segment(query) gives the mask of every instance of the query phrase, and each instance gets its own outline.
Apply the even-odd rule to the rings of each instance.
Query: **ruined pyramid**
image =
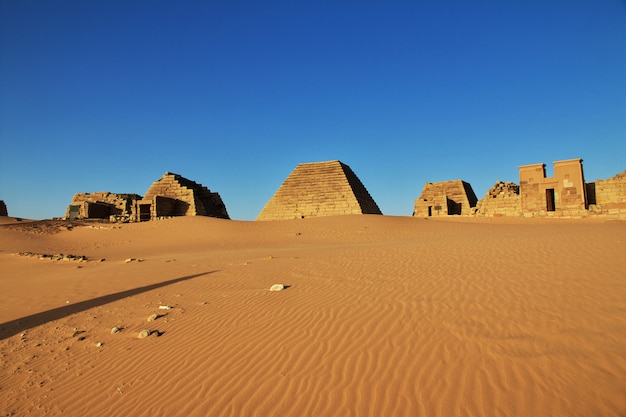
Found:
[[[140,210],[146,219],[173,216],[206,216],[229,219],[226,208],[219,194],[215,192],[211,192],[207,187],[174,173],[166,172],[161,178],[152,184],[139,204]]]
[[[305,163],[298,165],[287,178],[268,202],[257,218],[257,220],[278,220],[352,214],[382,214],[378,206],[351,168],[339,161]]]

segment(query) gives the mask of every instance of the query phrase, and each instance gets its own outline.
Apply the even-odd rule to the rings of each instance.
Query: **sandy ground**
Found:
[[[245,222],[203,218],[180,218],[137,224],[3,221],[0,232],[0,416],[446,416],[625,416],[626,408],[626,221],[544,219],[427,219],[365,215],[272,222]],[[87,257],[87,261],[60,257],[39,259],[43,255],[69,254]],[[288,286],[283,292],[268,291],[276,282]],[[146,339],[137,338],[143,328],[152,332]]]

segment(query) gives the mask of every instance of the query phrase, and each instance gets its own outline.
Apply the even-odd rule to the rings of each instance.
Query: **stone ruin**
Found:
[[[519,167],[520,185],[509,182],[498,181],[478,203],[470,185],[460,180],[426,184],[419,199],[415,200],[414,216],[476,215],[481,216],[523,216],[527,217],[542,216],[575,217],[587,216],[589,203],[587,197],[592,187],[597,199],[598,189],[602,196],[612,194],[612,211],[618,209],[615,205],[620,194],[620,190],[605,192],[605,189],[619,189],[617,180],[605,184],[599,181],[595,188],[584,182],[581,158],[554,162],[554,177],[546,177],[545,164],[532,164]]]
[[[554,177],[546,177],[545,164],[535,164],[520,166],[520,191],[522,211],[523,215],[527,217],[536,215],[545,216],[576,216],[585,215],[587,206],[586,195],[586,190],[581,158],[573,159],[554,162]]]
[[[287,178],[268,202],[258,216],[256,220],[278,220],[352,214],[382,214],[378,206],[364,186],[350,167],[337,160],[323,162],[304,163],[297,166]]]
[[[497,181],[488,191],[483,199],[479,200],[476,207],[476,211],[478,215],[491,217],[510,216],[521,216],[521,201],[519,193],[520,186],[512,182],[507,182]]]
[[[176,174],[166,172],[163,177],[152,184],[144,197],[136,194],[118,194],[107,192],[81,193],[75,194],[65,216],[66,219],[107,219],[118,222],[139,221],[146,221],[165,217],[182,216],[208,216],[229,219],[226,208],[218,193],[214,193],[202,185]]]
[[[142,197],[136,194],[118,194],[107,192],[95,192],[91,193],[78,193],[73,196],[71,204],[67,207],[65,219],[113,219],[121,221],[129,221],[135,218],[135,214],[136,202]]]
[[[138,207],[136,220],[141,221],[173,216],[205,216],[230,219],[225,206],[218,193],[210,191],[207,187],[185,178],[177,174],[166,172],[163,177],[153,183],[143,198],[136,203]]]
[[[2,200],[0,200],[0,216],[8,216],[8,213],[6,205],[4,201]]]
[[[459,180],[431,183],[426,183],[420,197],[415,200],[413,216],[445,216],[449,215],[508,216],[589,217],[626,218],[626,170],[609,179],[588,183],[584,181],[582,158],[554,162],[554,177],[546,177],[545,164],[520,165],[520,184],[498,181],[479,202],[469,183]],[[350,214],[382,214],[378,206],[356,175],[346,164],[336,161],[307,163],[298,165],[264,207],[256,220],[272,220]],[[136,194],[118,194],[107,192],[83,193],[75,194],[66,212],[65,219],[99,218],[114,221],[142,221],[174,216],[209,216],[229,219],[226,208],[218,193],[177,174],[166,172],[162,178],[154,182],[144,197]],[[5,203],[0,200],[0,216],[8,216]]]
[[[477,200],[476,196],[470,184],[461,180],[450,180],[452,181],[437,182],[433,183],[429,182],[426,183],[419,198],[415,200],[413,216],[423,217],[455,215],[466,215],[473,214],[473,208],[476,206]]]
[[[520,185],[498,181],[477,204],[477,215],[481,216],[568,217],[589,217],[626,218],[626,171],[606,180],[599,180],[589,183],[585,182],[581,158],[554,162],[554,176],[546,177],[545,163],[520,166]]]
[[[591,183],[586,183],[588,209],[591,214],[609,217],[615,217],[626,218],[626,170],[611,178],[604,180],[597,180]]]

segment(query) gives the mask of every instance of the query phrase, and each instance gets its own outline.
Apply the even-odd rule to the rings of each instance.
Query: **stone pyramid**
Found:
[[[258,216],[256,220],[278,220],[352,214],[382,214],[378,206],[351,168],[339,161],[305,163],[298,165],[283,183]]]
[[[415,200],[415,203],[413,216],[429,216],[466,215],[470,214],[472,208],[476,206],[477,200],[476,196],[470,184],[459,179],[455,180],[431,183],[430,181],[426,183],[419,198]]]
[[[150,205],[150,217],[155,218],[166,216],[208,216],[229,219],[226,208],[221,198],[218,193],[210,191],[207,187],[183,177],[177,174],[166,172],[163,177],[153,183],[148,190],[142,201],[139,202],[140,205]]]

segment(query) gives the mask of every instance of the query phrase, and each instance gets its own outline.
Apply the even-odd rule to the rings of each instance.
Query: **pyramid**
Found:
[[[138,202],[140,209],[140,219],[144,220],[162,217],[175,216],[208,216],[229,219],[224,203],[218,193],[210,191],[207,187],[185,178],[177,174],[166,172],[163,177],[153,183],[142,200]]]
[[[256,220],[278,220],[352,214],[382,214],[378,206],[351,168],[339,161],[305,163],[298,165],[286,179],[258,216]]]
[[[441,182],[426,183],[419,198],[415,200],[414,211],[413,216],[440,216],[470,214],[472,208],[476,206],[477,200],[476,196],[470,184],[461,180],[453,180]]]

